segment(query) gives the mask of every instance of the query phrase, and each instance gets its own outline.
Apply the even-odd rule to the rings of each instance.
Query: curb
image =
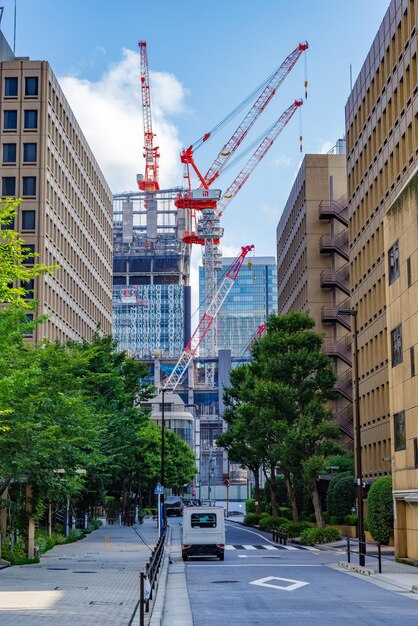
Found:
[[[347,563],[343,561],[339,561],[338,566],[345,569],[359,573],[366,576],[371,576],[375,574],[376,573],[374,570],[359,566],[349,563]]]
[[[149,626],[161,626],[163,619],[165,606],[167,581],[169,561],[169,555],[166,547],[161,574],[159,578],[156,594],[149,623]]]

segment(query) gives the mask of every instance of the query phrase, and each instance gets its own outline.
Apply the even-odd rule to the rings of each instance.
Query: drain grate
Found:
[[[214,584],[226,584],[239,583],[239,581],[237,580],[223,580],[219,581],[211,581],[213,585]]]
[[[96,571],[92,571],[78,570],[79,571],[73,570],[73,573],[90,574],[94,574],[98,573]]]
[[[69,568],[53,567],[49,567],[45,569],[48,569],[46,570],[57,571],[68,571]]]
[[[124,603],[122,602],[103,601],[92,601],[88,603],[91,605],[107,605],[120,606]]]
[[[65,590],[69,589],[71,590],[75,589],[82,590],[88,590],[88,587],[78,586],[72,586],[68,587],[62,586],[58,586],[53,589],[55,590]]]

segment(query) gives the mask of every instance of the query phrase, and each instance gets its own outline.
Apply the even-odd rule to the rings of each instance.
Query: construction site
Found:
[[[222,256],[221,244],[223,235],[222,216],[263,158],[303,103],[303,99],[293,99],[267,130],[247,147],[239,150],[254,124],[269,104],[285,79],[308,48],[308,43],[299,43],[275,71],[218,124],[181,152],[180,158],[184,177],[177,188],[160,189],[159,172],[160,153],[153,127],[152,102],[146,41],[138,44],[140,52],[140,88],[144,131],[144,173],[137,175],[137,191],[115,194],[114,201],[113,333],[119,348],[149,365],[149,382],[158,389],[157,397],[148,405],[156,422],[177,432],[196,452],[198,473],[191,489],[194,494],[209,500],[225,498],[224,481],[230,481],[230,499],[244,500],[250,492],[250,479],[245,471],[216,446],[216,436],[226,428],[223,419],[223,390],[229,383],[229,372],[235,365],[248,361],[250,344],[264,332],[269,315],[277,310],[277,275],[274,258],[256,258],[253,244],[242,241],[240,254],[226,263]],[[205,175],[196,163],[196,153],[247,108],[244,117],[221,148]],[[199,298],[199,322],[192,323],[190,271],[191,249],[194,245],[202,250]],[[218,178],[236,162],[238,150],[240,160],[248,155],[246,163],[223,192],[218,186]],[[241,295],[234,301],[233,290],[243,267]],[[228,343],[223,337],[236,338]],[[258,287],[258,299],[252,296]],[[305,75],[305,98],[308,83]]]

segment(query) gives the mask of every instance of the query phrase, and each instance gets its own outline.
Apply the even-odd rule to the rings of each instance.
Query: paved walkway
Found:
[[[139,598],[139,572],[144,566],[150,555],[150,551],[145,542],[153,548],[157,538],[156,522],[147,518],[141,526],[127,527],[117,525],[103,526],[78,542],[55,547],[42,556],[40,564],[8,567],[0,570],[0,624],[10,626],[20,625],[41,626],[55,625],[66,626],[97,624],[127,626],[133,622]],[[139,532],[143,540],[136,534],[135,529]],[[139,623],[137,614],[134,623]]]

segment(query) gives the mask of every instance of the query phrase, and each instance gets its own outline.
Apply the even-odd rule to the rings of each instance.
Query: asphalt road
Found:
[[[334,567],[343,554],[339,551],[320,551],[313,549],[308,550],[291,544],[284,548],[270,542],[268,534],[248,529],[227,522],[225,562],[210,557],[190,559],[186,564],[186,577],[193,617],[194,626],[273,626],[277,625],[306,626],[340,626],[344,624],[358,624],[362,626],[416,626],[418,622],[418,596],[399,592],[372,584],[365,578],[354,577]]]

